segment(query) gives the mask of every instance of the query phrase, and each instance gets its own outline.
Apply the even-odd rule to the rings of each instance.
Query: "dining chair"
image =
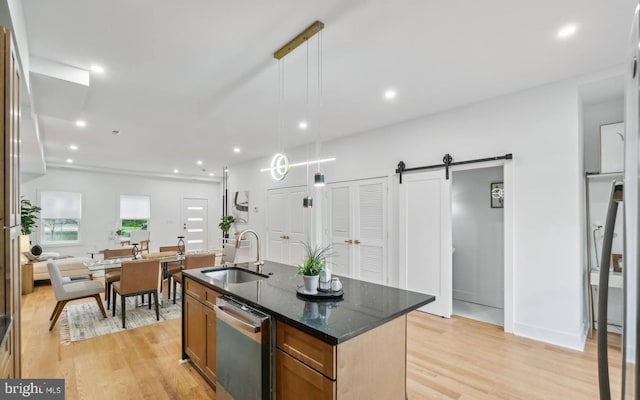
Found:
[[[203,254],[194,254],[186,256],[184,262],[184,269],[191,269],[207,267],[215,265],[216,253],[205,253]],[[181,288],[181,298],[184,291],[182,285],[182,270],[181,270],[171,275],[171,279],[173,280],[173,303],[176,304],[176,284],[180,282]]]
[[[111,291],[110,291],[112,283],[118,281],[120,278],[121,268],[114,268],[105,271],[104,279],[105,281],[105,300],[107,300],[107,309],[109,309],[111,301]],[[114,259],[128,257],[133,257],[132,250],[131,248],[118,248],[116,249],[107,249],[103,250],[103,255],[105,260],[110,259]]]
[[[112,290],[114,305],[112,311],[114,317],[116,314],[116,294],[120,294],[121,300],[122,328],[125,329],[126,298],[132,296],[149,294],[149,309],[151,309],[151,297],[154,297],[156,315],[156,319],[159,320],[158,298],[158,289],[160,266],[159,260],[144,260],[126,261],[122,263],[120,280],[112,283]]]
[[[70,301],[90,297],[94,297],[98,304],[104,318],[107,318],[100,294],[105,290],[100,282],[93,280],[80,281],[68,283],[63,283],[61,274],[59,269],[54,261],[48,261],[47,267],[57,302],[50,318],[51,324],[49,330],[51,331],[55,325],[60,315],[66,304]]]
[[[150,231],[146,230],[135,230],[130,232],[130,238],[127,244],[133,244],[137,242],[140,253],[144,252],[148,253],[150,252],[149,248],[150,242]]]
[[[162,278],[167,280],[167,286],[168,298],[171,299],[171,278],[174,273],[181,271],[183,265],[183,261],[173,261],[167,263],[167,267],[166,271],[163,271],[164,274]],[[161,246],[159,249],[160,252],[175,252],[177,255],[179,251],[179,246],[174,245],[172,246]]]

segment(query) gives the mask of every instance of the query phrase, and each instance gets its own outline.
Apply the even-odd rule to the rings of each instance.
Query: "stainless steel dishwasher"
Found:
[[[217,299],[216,312],[216,398],[220,400],[232,399],[237,400],[268,400],[272,398],[272,357],[273,351],[270,332],[271,326],[270,316],[247,305],[239,302],[227,296],[222,296]]]

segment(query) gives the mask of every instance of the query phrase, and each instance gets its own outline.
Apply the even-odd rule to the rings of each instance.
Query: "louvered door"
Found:
[[[383,179],[372,182],[357,182],[355,189],[358,207],[354,210],[356,214],[354,224],[356,236],[354,240],[354,261],[359,279],[377,283],[386,283],[386,245],[386,183]]]
[[[384,178],[337,183],[329,185],[329,241],[333,247],[334,255],[331,266],[333,273],[376,283],[387,284],[386,262],[387,232],[387,183]]]

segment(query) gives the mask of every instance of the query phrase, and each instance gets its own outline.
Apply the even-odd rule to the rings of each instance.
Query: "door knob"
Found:
[[[358,240],[356,240],[355,239],[354,244],[357,244],[355,245],[362,243]]]
[[[289,235],[285,236],[285,239],[289,240],[291,238],[288,236]]]
[[[346,240],[343,242],[350,244],[354,243],[353,242],[353,240]]]
[[[287,237],[283,235],[278,238],[284,239],[288,238]]]

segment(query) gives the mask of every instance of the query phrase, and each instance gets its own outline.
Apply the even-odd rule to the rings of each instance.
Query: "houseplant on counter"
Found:
[[[303,245],[304,245],[306,255],[303,263],[298,266],[298,274],[303,276],[304,282],[305,292],[311,294],[317,293],[319,278],[320,273],[325,269],[328,258],[334,254],[331,251],[331,245],[323,246],[318,245],[318,246],[313,245],[306,241]]]
[[[229,234],[228,233],[231,226],[235,221],[235,219],[233,215],[226,215],[222,217],[218,226],[222,230],[224,239],[228,239],[229,238]]]

